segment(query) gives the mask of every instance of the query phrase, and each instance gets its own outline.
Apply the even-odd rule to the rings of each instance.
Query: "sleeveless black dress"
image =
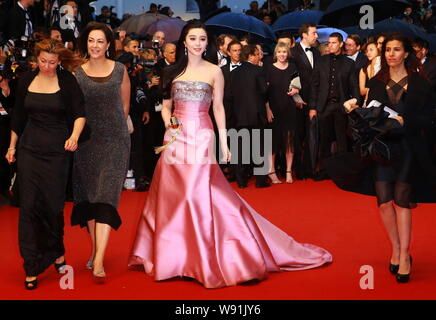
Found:
[[[62,104],[60,92],[51,94],[27,92],[24,102],[24,107],[28,117],[28,121],[20,138],[17,153],[17,160],[19,191],[22,196],[20,200],[19,233],[19,245],[21,255],[24,259],[24,268],[27,276],[37,276],[50,266],[59,257],[64,255],[63,232],[64,223],[63,212],[68,174],[70,153],[64,150],[64,144],[69,135],[65,106]]]

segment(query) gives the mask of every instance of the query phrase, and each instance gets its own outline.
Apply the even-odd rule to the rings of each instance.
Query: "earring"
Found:
[[[206,47],[203,53],[203,57],[206,57],[207,51],[207,47]]]
[[[106,51],[106,56],[109,57],[109,50]]]
[[[187,49],[185,46],[185,55],[187,55],[188,54]]]

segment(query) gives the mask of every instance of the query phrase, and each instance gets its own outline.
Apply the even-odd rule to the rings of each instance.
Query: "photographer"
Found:
[[[30,10],[36,0],[19,0],[15,6],[9,10],[7,26],[6,39],[21,39],[22,36],[31,37],[35,26],[35,21],[32,13]]]
[[[162,56],[162,47],[164,46],[165,42],[165,33],[162,31],[156,31],[153,35],[152,40],[152,44],[153,50],[154,48],[156,52],[160,59]]]
[[[110,7],[104,6],[101,9],[101,15],[97,16],[96,20],[99,22],[109,25],[113,30],[121,24],[121,20],[117,19],[116,14],[111,11],[115,7],[113,6]]]
[[[131,104],[129,114],[132,121],[134,130],[131,136],[130,170],[132,168],[136,186],[134,191],[146,191],[149,189],[150,181],[145,172],[144,139],[144,124],[147,124],[149,120],[149,113],[147,109],[148,91],[147,83],[149,80],[146,73],[147,67],[147,61],[142,60],[139,54],[139,41],[128,37],[123,42],[124,54],[119,57],[118,61],[122,63],[126,66],[129,76],[131,84]]]

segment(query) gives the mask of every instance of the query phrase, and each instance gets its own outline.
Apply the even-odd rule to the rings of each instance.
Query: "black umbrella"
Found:
[[[271,42],[275,40],[275,36],[270,26],[261,21],[255,17],[240,13],[226,12],[217,15],[207,20],[205,24],[208,30],[217,35],[225,33],[232,34],[238,37],[240,37],[248,33],[257,41],[262,43],[267,42]]]
[[[360,8],[364,5],[370,5],[374,10],[374,22],[377,22],[387,18],[397,16],[403,12],[406,7],[410,6],[409,2],[405,0],[334,0],[331,4],[322,18],[319,23],[325,25],[333,27],[341,28],[359,25],[360,21],[364,14],[360,13]]]
[[[415,25],[405,22],[399,19],[391,18],[375,23],[374,29],[365,29],[363,30],[358,27],[343,28],[349,34],[355,33],[364,38],[373,37],[386,32],[398,32],[412,39],[416,37],[427,39],[428,37],[426,32]]]
[[[276,33],[283,31],[298,31],[301,25],[305,23],[313,23],[317,25],[324,13],[323,11],[311,10],[301,10],[288,13],[279,17],[276,22],[272,26],[272,30]]]

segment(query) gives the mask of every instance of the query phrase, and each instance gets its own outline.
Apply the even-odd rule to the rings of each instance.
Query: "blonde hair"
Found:
[[[64,68],[71,72],[77,67],[84,63],[84,59],[80,58],[79,55],[65,47],[62,43],[56,40],[50,39],[46,39],[36,43],[34,49],[34,56],[37,58],[42,52],[46,52],[46,53],[58,55],[58,58]]]
[[[285,49],[287,52],[287,59],[289,60],[291,57],[291,52],[289,47],[286,43],[280,42],[275,46],[274,53],[273,57],[274,61],[277,61],[277,54],[280,49]]]

